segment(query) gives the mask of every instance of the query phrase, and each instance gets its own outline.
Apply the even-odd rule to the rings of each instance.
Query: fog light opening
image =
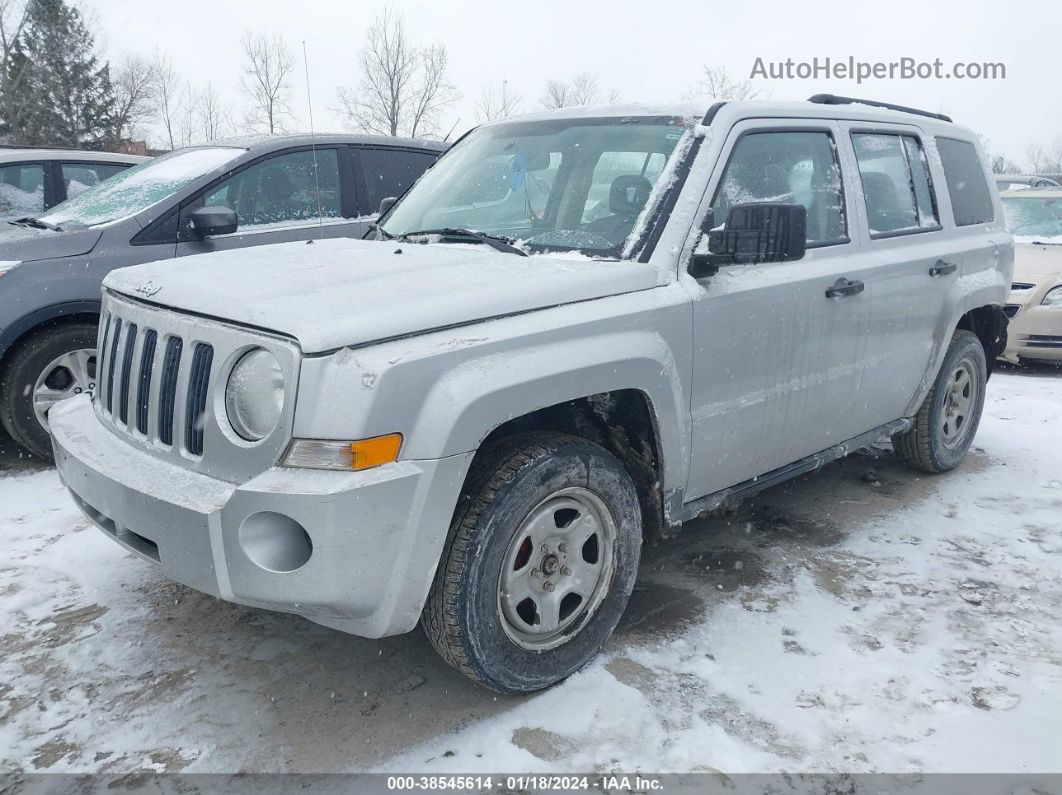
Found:
[[[250,515],[241,524],[238,535],[240,546],[249,559],[258,566],[271,572],[284,573],[294,571],[306,564],[312,553],[312,541],[302,526],[290,517],[274,512],[265,511]]]

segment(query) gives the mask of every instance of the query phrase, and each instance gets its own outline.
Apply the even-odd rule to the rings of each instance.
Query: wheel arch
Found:
[[[56,304],[38,309],[20,318],[0,332],[0,368],[4,365],[9,354],[22,340],[48,324],[84,321],[97,322],[101,311],[102,301],[81,300]]]

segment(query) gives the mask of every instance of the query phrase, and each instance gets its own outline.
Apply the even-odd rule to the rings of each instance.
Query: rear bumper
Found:
[[[472,453],[435,460],[405,461],[362,472],[335,472],[275,467],[240,485],[196,473],[150,455],[108,429],[97,417],[87,395],[56,405],[49,417],[58,472],[78,505],[109,537],[140,556],[159,564],[169,578],[231,602],[298,614],[322,624],[370,638],[407,632],[417,625]],[[291,548],[300,546],[289,534],[293,522],[304,528],[311,551],[296,549],[294,555],[310,555],[303,564],[287,571]]]

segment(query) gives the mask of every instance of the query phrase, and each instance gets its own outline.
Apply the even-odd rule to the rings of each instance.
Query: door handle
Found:
[[[929,276],[936,277],[952,273],[957,270],[957,264],[948,262],[944,260],[940,259],[929,269]]]
[[[854,295],[858,294],[864,291],[865,285],[862,281],[856,280],[850,280],[842,277],[837,280],[834,285],[826,289],[825,294],[827,298],[836,298]]]

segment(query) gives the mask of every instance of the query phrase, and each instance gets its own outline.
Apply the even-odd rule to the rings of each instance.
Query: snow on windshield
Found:
[[[230,147],[187,150],[168,155],[127,170],[97,185],[58,205],[40,218],[48,223],[67,228],[83,228],[108,223],[131,216],[165,199],[199,176],[206,174],[233,160],[243,153],[244,149]]]
[[[1044,197],[1029,196],[1015,197],[1004,197],[1002,201],[1008,230],[1017,236],[1062,237],[1062,190],[1058,196]]]

